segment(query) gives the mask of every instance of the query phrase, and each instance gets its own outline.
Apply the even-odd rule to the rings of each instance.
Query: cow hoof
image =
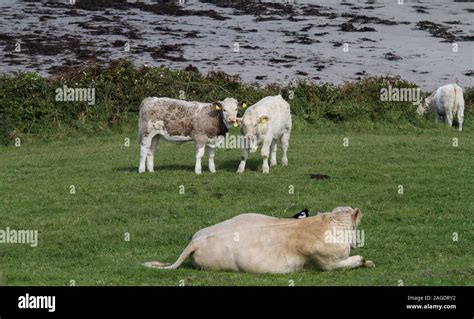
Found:
[[[267,169],[268,170],[263,170],[262,173],[265,174],[269,174],[269,170]]]
[[[202,171],[195,171],[196,176],[197,175],[201,175],[202,173]]]
[[[374,268],[375,266],[374,262],[369,260],[367,260],[366,262],[365,260],[364,266],[368,268]]]
[[[215,168],[214,170],[209,170],[211,174],[212,173],[216,173],[216,172]]]

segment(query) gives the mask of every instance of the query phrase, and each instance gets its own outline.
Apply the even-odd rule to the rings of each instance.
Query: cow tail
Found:
[[[197,246],[195,242],[191,242],[184,250],[178,258],[175,263],[171,264],[162,263],[158,261],[153,261],[144,263],[143,266],[147,267],[148,268],[169,269],[176,269],[183,263],[186,258],[194,252],[197,248]]]

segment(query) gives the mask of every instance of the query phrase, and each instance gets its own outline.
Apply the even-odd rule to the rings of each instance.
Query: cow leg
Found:
[[[139,173],[141,173],[145,172],[145,167],[146,159],[152,143],[152,136],[148,135],[144,135],[140,137],[140,158],[139,169]]]
[[[246,160],[248,159],[249,149],[247,148],[243,148],[241,154],[241,161],[238,168],[237,173],[243,173],[245,170]]]
[[[446,124],[451,127],[452,127],[453,116],[452,112],[447,112],[445,116]]]
[[[363,257],[359,255],[354,255],[356,256],[351,256],[346,259],[329,264],[324,267],[324,270],[346,269],[352,269],[362,267],[368,267],[370,268],[375,266],[375,264],[371,261],[366,261]]]
[[[436,111],[435,113],[435,123],[438,124],[440,120],[440,116]]]
[[[205,144],[201,144],[197,143],[196,146],[196,154],[195,173],[199,175],[200,174],[202,173],[202,169],[201,162],[203,155],[204,157],[205,148]]]
[[[277,164],[277,157],[276,159],[277,151],[277,143],[275,139],[273,139],[271,144],[270,147],[271,157],[270,166],[276,166]]]
[[[458,119],[459,131],[462,131],[463,122],[464,118],[464,113],[458,111],[457,118]]]
[[[156,149],[157,143],[158,143],[160,139],[160,135],[155,135],[151,140],[150,146],[148,150],[147,149],[146,163],[146,167],[149,172],[153,172],[154,170],[154,154]]]
[[[264,141],[261,150],[261,155],[263,160],[262,171],[263,174],[268,174],[269,172],[269,168],[268,159],[270,151],[270,147],[271,143],[266,141]]]
[[[288,164],[287,151],[289,146],[290,132],[287,132],[283,134],[281,138],[281,145],[283,153],[282,158],[282,165],[284,166],[288,166]]]
[[[208,160],[209,170],[211,173],[215,173],[216,172],[214,160],[216,149],[208,146],[207,148],[208,154]]]

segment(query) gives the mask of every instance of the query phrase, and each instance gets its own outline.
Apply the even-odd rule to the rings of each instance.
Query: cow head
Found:
[[[345,231],[350,231],[354,234],[358,233],[357,232],[357,228],[361,221],[362,215],[360,208],[354,208],[347,206],[342,207],[338,207],[333,210],[331,214],[334,214],[334,218],[345,228]],[[353,241],[351,243],[351,248],[357,248],[357,242]]]
[[[362,215],[362,214],[359,208],[354,208],[351,213],[352,229],[354,232],[355,233],[357,232],[357,228],[361,221]],[[351,248],[357,248],[357,242],[351,242]]]
[[[428,112],[431,108],[431,101],[432,103],[431,97],[424,97],[421,101],[416,111],[419,116],[423,115]]]
[[[227,98],[220,102],[214,102],[213,105],[215,109],[222,112],[223,118],[224,123],[228,128],[233,125],[238,126],[237,120],[237,116],[239,109],[245,106],[246,108],[246,101],[241,101],[239,104],[236,99],[232,98]]]
[[[262,135],[266,134],[270,122],[270,118],[266,115],[256,116],[250,113],[245,113],[241,121],[241,133],[244,137],[246,141],[248,147],[252,153],[257,151],[258,145],[258,141],[262,139]]]

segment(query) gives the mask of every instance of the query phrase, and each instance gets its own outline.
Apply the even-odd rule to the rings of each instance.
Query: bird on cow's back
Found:
[[[292,216],[292,218],[299,219],[301,219],[309,217],[310,213],[309,215],[309,210],[306,208],[303,209],[303,210],[299,212]]]

